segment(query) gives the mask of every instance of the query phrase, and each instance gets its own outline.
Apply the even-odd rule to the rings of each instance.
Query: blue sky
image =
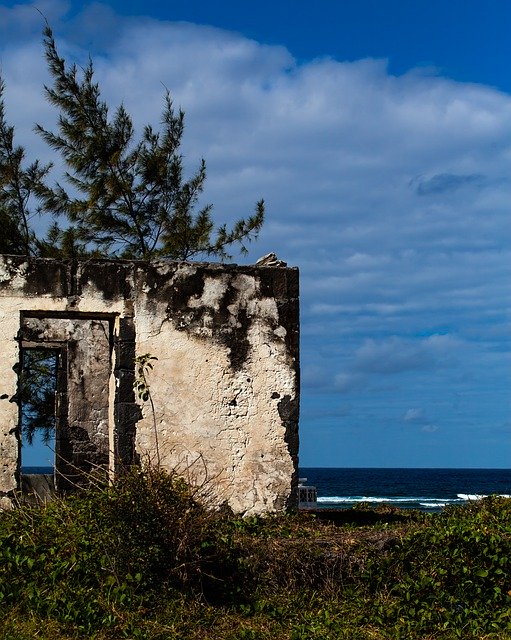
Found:
[[[307,466],[509,467],[511,451],[511,373],[510,346],[511,74],[511,5],[508,1],[366,0],[300,2],[166,2],[82,3],[47,0],[36,3],[54,28],[60,50],[70,60],[84,62],[91,53],[104,95],[113,106],[123,101],[138,125],[158,123],[164,85],[187,114],[183,149],[191,171],[203,155],[209,165],[205,200],[213,202],[219,223],[248,213],[259,196],[267,200],[268,222],[246,261],[253,262],[268,250],[301,269],[302,363],[301,464]],[[7,118],[17,126],[19,140],[43,160],[49,153],[31,131],[35,121],[51,126],[56,116],[43,100],[41,84],[46,76],[41,53],[41,18],[30,3],[0,3],[0,64],[6,84]]]

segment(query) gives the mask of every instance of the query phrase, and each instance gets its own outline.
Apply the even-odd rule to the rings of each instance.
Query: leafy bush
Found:
[[[433,517],[426,526],[405,537],[392,551],[384,562],[377,558],[373,562],[369,575],[377,602],[374,615],[384,624],[393,623],[405,631],[416,630],[425,631],[451,630],[457,638],[481,638],[483,633],[500,632],[511,638],[511,500],[494,495],[461,507],[452,507]]]
[[[117,624],[128,610],[140,608],[155,600],[162,590],[184,589],[207,596],[214,592],[217,598],[228,597],[229,589],[223,586],[235,582],[229,579],[236,569],[235,554],[223,532],[222,519],[196,502],[192,491],[184,482],[162,471],[152,469],[142,470],[137,468],[132,470],[111,487],[102,487],[54,501],[43,507],[21,507],[0,517],[0,605],[16,605],[24,610],[72,623],[84,631]]]
[[[511,500],[493,497],[429,517],[408,519],[404,524],[384,523],[370,527],[333,525],[303,514],[242,518],[205,509],[189,486],[174,476],[151,469],[133,469],[111,487],[103,487],[55,501],[44,507],[21,507],[13,512],[0,514],[0,640],[72,640],[88,637],[97,640],[197,640],[250,638],[260,640],[449,640],[462,639],[507,640],[511,637]]]
[[[119,480],[109,492],[108,524],[115,543],[115,570],[124,575],[131,574],[135,571],[142,573],[142,580],[146,588],[170,587],[190,590],[209,599],[228,598],[230,585],[236,576],[238,551],[227,532],[225,514],[210,510],[198,500],[193,489],[181,479],[164,471],[150,467],[144,470],[135,468]]]

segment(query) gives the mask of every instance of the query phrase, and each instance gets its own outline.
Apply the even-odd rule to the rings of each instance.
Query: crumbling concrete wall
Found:
[[[57,470],[64,479],[60,487],[81,482],[71,470],[109,469],[111,474],[138,460],[158,463],[202,487],[205,496],[215,505],[226,503],[236,512],[250,514],[281,510],[293,502],[297,478],[298,434],[298,270],[293,268],[159,262],[109,261],[59,261],[0,256],[0,500],[6,501],[20,485],[19,409],[16,396],[21,349],[44,346],[60,350],[64,369],[57,410]],[[158,358],[148,377],[152,402],[143,402],[134,395],[134,357],[149,353]]]

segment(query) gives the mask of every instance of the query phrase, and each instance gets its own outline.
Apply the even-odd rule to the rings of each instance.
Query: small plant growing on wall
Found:
[[[158,432],[156,422],[156,417],[154,404],[148,380],[148,373],[153,370],[153,362],[159,359],[155,356],[147,353],[139,356],[134,359],[135,367],[135,373],[134,388],[139,399],[143,402],[149,402],[151,407],[155,440],[156,458],[158,466],[160,466],[160,458],[158,438]]]

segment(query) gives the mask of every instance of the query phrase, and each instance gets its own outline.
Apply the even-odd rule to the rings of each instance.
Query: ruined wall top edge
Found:
[[[131,299],[141,289],[156,291],[171,280],[189,279],[194,276],[202,280],[206,277],[218,278],[223,274],[230,279],[240,276],[254,276],[259,281],[262,294],[277,299],[289,299],[298,298],[299,271],[297,267],[265,266],[229,264],[209,262],[181,262],[162,259],[152,261],[109,259],[83,259],[71,260],[29,257],[0,254],[0,296],[12,295],[15,291],[24,297],[50,296],[54,298],[68,298],[81,295],[86,288],[92,286],[107,300]]]

